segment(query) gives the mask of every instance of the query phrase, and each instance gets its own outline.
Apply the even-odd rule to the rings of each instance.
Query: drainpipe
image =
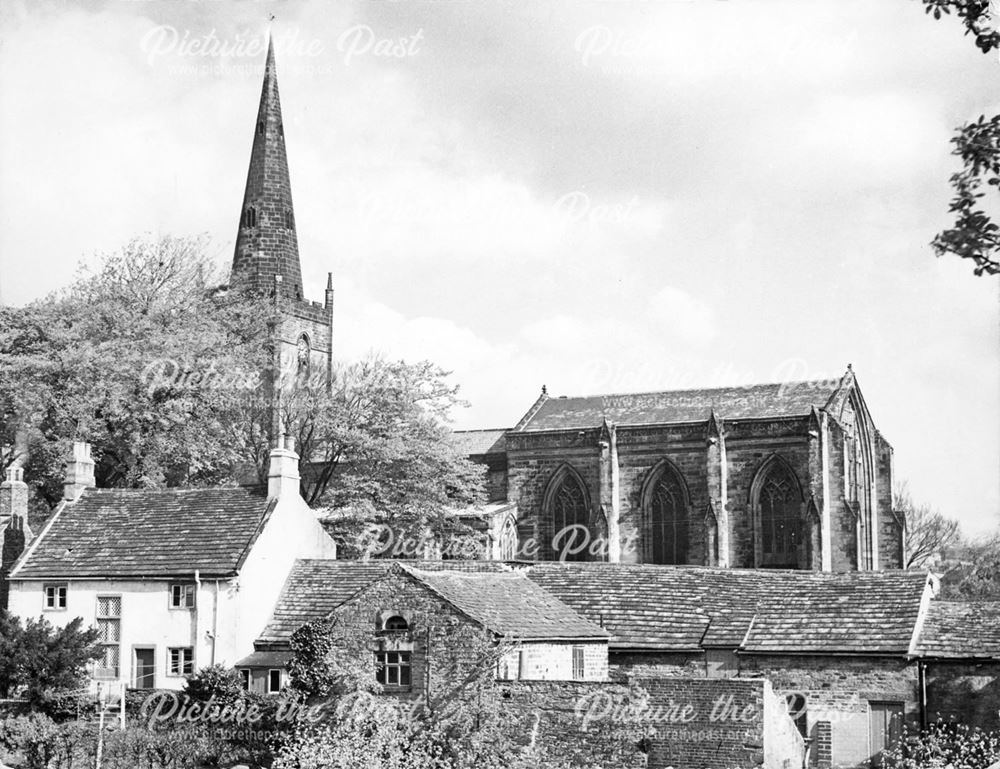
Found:
[[[922,731],[926,731],[927,727],[927,704],[926,681],[926,666],[924,660],[918,658],[917,662],[918,666],[918,684],[920,692],[920,722]]]
[[[193,618],[194,624],[194,634],[195,649],[196,651],[201,640],[200,631],[200,613],[201,597],[200,595],[202,586],[202,582],[200,578],[200,570],[195,568],[194,575],[194,579],[196,586],[196,593]]]
[[[216,664],[217,631],[220,588],[220,581],[216,578],[213,603],[212,636],[212,643],[211,660],[212,666]]]

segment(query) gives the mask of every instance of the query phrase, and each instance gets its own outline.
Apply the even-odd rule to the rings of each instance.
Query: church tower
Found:
[[[286,149],[286,139],[280,104],[273,47],[273,42],[269,40],[263,81],[232,267],[231,282],[272,297],[280,318],[273,336],[276,395],[305,376],[312,383],[330,383],[332,374],[332,334],[333,300],[332,274],[328,274],[324,302],[309,302],[304,294]]]

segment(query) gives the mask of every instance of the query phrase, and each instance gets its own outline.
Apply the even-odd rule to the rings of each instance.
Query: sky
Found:
[[[933,21],[918,0],[394,0],[246,0],[110,0],[102,2],[0,0],[0,302],[21,305],[69,283],[78,265],[143,233],[210,236],[212,252],[223,266],[231,260],[259,97],[267,33],[273,33],[306,296],[320,301],[328,272],[335,276],[335,354],[347,360],[373,352],[410,360],[431,359],[450,371],[469,405],[454,416],[456,428],[513,426],[546,386],[557,396],[838,378],[851,362],[877,427],[895,448],[895,473],[916,499],[960,520],[966,533],[978,535],[1000,524],[1000,285],[957,258],[935,258],[928,243],[948,223],[949,177],[958,167],[948,142],[956,125],[1000,110],[999,58],[980,54],[954,17]]]

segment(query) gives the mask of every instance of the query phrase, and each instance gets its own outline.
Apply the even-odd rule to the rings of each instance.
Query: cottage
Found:
[[[92,670],[92,681],[143,689],[182,687],[185,676],[213,663],[232,664],[253,650],[253,642],[268,620],[284,579],[298,557],[336,557],[336,546],[299,495],[298,457],[289,443],[271,450],[267,494],[241,488],[134,490],[94,488],[94,463],[87,443],[77,443],[69,467],[64,499],[9,573],[9,610],[22,617],[43,617],[59,627],[78,617],[99,630],[105,653]]]

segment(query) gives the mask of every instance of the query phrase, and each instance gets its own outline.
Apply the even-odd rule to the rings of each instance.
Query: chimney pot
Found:
[[[27,518],[28,510],[28,486],[23,480],[23,469],[18,466],[11,466],[6,473],[6,479],[0,486],[0,541],[2,541],[2,532],[8,525],[17,530]]]

